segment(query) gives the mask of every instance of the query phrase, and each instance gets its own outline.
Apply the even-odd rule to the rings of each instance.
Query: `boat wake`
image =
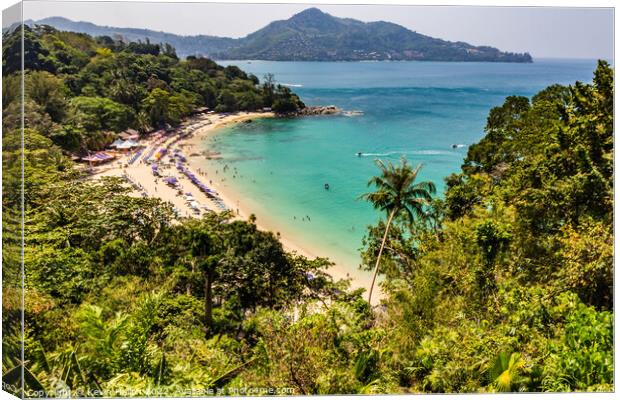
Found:
[[[364,115],[364,112],[362,111],[357,110],[354,110],[350,111],[343,111],[342,113],[343,115],[348,117],[359,116]]]
[[[298,87],[303,87],[303,85],[301,84],[295,84],[283,83],[280,85],[290,87],[295,87],[300,88]]]
[[[390,157],[408,155],[458,155],[458,154],[450,151],[444,150],[413,150],[411,151],[395,151],[380,153],[365,153],[361,152],[355,154],[359,157]]]

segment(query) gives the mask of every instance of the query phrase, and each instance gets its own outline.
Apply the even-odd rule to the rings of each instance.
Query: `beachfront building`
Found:
[[[116,148],[117,150],[125,152],[125,151],[129,151],[135,148],[143,146],[141,144],[133,140],[127,140],[117,145]]]
[[[209,108],[207,107],[198,107],[190,112],[190,115],[195,115],[207,113],[209,110]]]
[[[140,136],[139,132],[133,129],[128,129],[125,131],[120,133],[119,136],[122,140],[137,140],[141,137]]]
[[[112,148],[116,148],[116,147],[124,142],[124,140],[120,139],[116,139],[113,143],[108,146],[108,147]]]
[[[120,152],[125,153],[137,148],[142,147],[144,146],[133,140],[122,140],[118,139],[112,143],[109,147],[113,148]]]

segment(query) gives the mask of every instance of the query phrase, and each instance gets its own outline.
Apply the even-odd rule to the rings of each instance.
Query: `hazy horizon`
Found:
[[[580,58],[591,59],[600,58],[614,60],[614,25],[613,8],[518,7],[434,6],[275,4],[191,3],[159,3],[24,1],[24,18],[36,20],[56,16],[67,18],[71,20],[122,28],[141,28],[183,35],[207,35],[236,38],[245,36],[277,20],[287,19],[299,12],[313,6],[336,17],[357,19],[365,22],[380,21],[392,22],[422,34],[446,40],[467,42],[473,45],[487,45],[511,52],[529,52],[534,58]]]

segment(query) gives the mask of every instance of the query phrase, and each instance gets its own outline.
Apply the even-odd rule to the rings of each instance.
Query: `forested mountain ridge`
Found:
[[[473,46],[463,42],[450,42],[420,34],[396,24],[382,21],[365,23],[354,19],[334,17],[316,8],[311,8],[297,14],[286,20],[272,22],[264,28],[241,39],[237,45],[227,50],[215,54],[215,58],[228,59],[252,59],[286,61],[349,61],[372,60],[415,60],[438,61],[476,61],[533,62],[529,54],[521,54],[505,53],[488,46]]]
[[[134,28],[123,28],[97,25],[89,22],[78,21],[74,21],[61,17],[50,17],[35,21],[30,20],[26,21],[27,25],[39,24],[52,26],[59,30],[81,33],[85,33],[93,37],[100,36],[109,36],[115,39],[122,39],[128,42],[149,41],[156,44],[163,43],[167,43],[174,47],[177,51],[179,56],[184,58],[190,55],[201,55],[208,56],[212,53],[225,50],[233,46],[236,39],[206,35],[186,36],[179,35],[146,29]]]
[[[76,22],[60,17],[52,17],[37,21],[27,21],[28,25],[35,23],[50,25],[59,29],[85,33],[95,36],[103,35],[122,38],[129,41],[141,41],[148,40],[153,43],[168,43],[175,47],[180,56],[205,55],[215,59],[250,59],[288,61],[340,61],[387,60],[468,61],[515,62],[532,62],[531,55],[505,52],[489,46],[475,46],[462,42],[451,42],[423,35],[396,24],[382,21],[365,23],[354,19],[334,17],[316,8],[310,8],[293,16],[287,20],[275,21],[260,30],[238,39],[202,35],[194,36],[183,36],[143,29],[105,27],[86,22]]]

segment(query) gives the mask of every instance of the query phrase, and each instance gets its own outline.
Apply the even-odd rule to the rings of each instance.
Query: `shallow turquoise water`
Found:
[[[444,177],[459,170],[468,146],[481,138],[489,109],[502,103],[507,95],[530,96],[552,83],[570,84],[577,80],[589,82],[596,64],[595,60],[538,60],[532,64],[411,62],[338,63],[239,61],[222,64],[233,64],[262,78],[265,73],[273,73],[278,82],[294,85],[293,90],[309,105],[333,104],[347,110],[363,110],[363,116],[308,117],[296,119],[258,120],[223,130],[204,143],[211,149],[222,152],[224,159],[212,162],[229,166],[226,179],[242,196],[253,199],[272,220],[300,243],[307,243],[327,256],[351,266],[351,273],[356,273],[362,237],[368,225],[375,223],[382,215],[357,197],[367,191],[366,182],[377,170],[373,159],[380,158],[395,161],[403,154],[414,164],[424,163],[420,179],[433,181],[442,192]],[[453,150],[452,144],[466,145]],[[330,191],[324,190],[324,183],[329,183]],[[356,157],[357,152],[365,153],[363,157]]]

